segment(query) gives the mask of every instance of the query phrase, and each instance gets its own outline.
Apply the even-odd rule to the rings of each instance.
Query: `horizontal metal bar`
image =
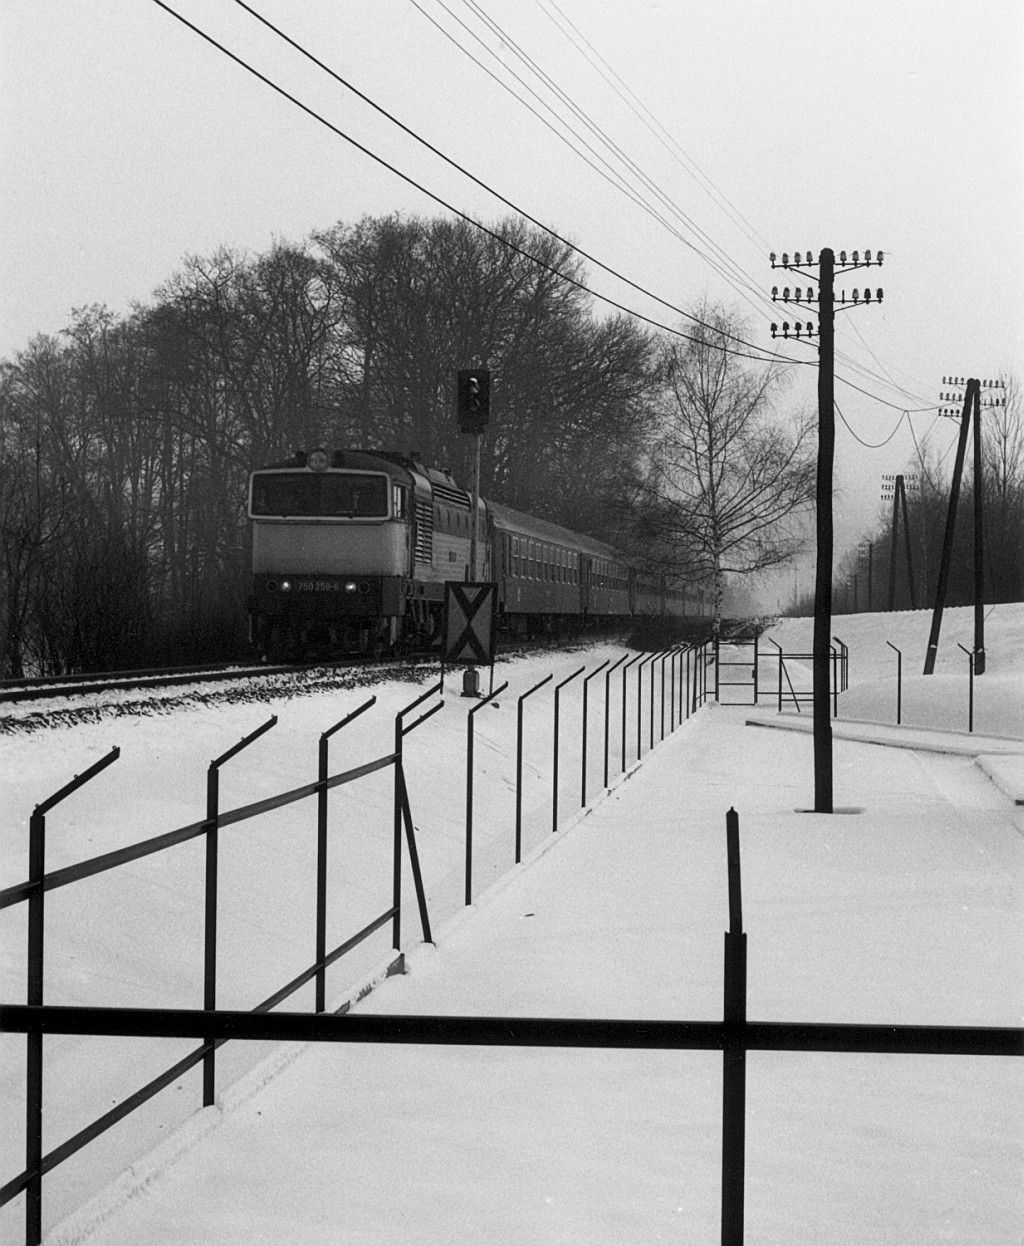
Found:
[[[205,819],[192,824],[47,874],[42,881],[44,891],[52,890],[183,843],[204,833],[210,822]],[[222,813],[218,816],[218,825],[222,827],[238,823],[312,795],[320,790],[321,783],[316,781],[274,797]],[[328,778],[323,786],[328,789],[348,783],[390,766],[395,762],[397,755],[394,753]],[[0,910],[26,899],[36,885],[27,881],[7,888],[0,892]]]
[[[76,776],[56,792],[36,806],[35,814],[45,814],[76,790],[85,784],[120,757],[120,748],[115,746],[109,752],[80,774]]]
[[[393,906],[361,930],[325,956],[323,960],[317,962],[254,1008],[254,1013],[266,1013],[314,978],[319,971],[328,967],[354,948],[393,918],[398,909]]]
[[[199,1063],[207,1053],[228,1041],[228,1037],[219,1037],[214,1043],[205,1043],[44,1157],[40,1167],[40,1175],[44,1175],[101,1135]],[[354,948],[393,918],[396,909],[392,907],[336,948],[324,958],[255,1008],[254,1014],[265,1013],[314,978],[319,969],[328,967]],[[0,1188],[0,1206],[4,1205],[24,1189],[32,1175],[26,1170]]]
[[[537,1046],[640,1049],[722,1049],[726,1046],[758,1050],[792,1050],[855,1053],[1024,1056],[1024,1027],[1001,1027],[791,1023],[407,1015],[284,1013],[255,1014],[247,1011],[76,1007],[44,1005],[0,1005],[0,1026],[8,1031],[159,1037],[209,1037],[215,1039],[330,1041],[442,1045]]]
[[[195,1050],[69,1139],[44,1156],[40,1164],[39,1175],[45,1175],[108,1130],[199,1063],[208,1050],[220,1044],[205,1044]],[[0,1206],[7,1203],[25,1188],[33,1174],[25,1171],[0,1188]]]

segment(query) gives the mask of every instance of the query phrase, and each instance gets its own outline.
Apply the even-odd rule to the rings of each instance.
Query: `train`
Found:
[[[640,618],[699,619],[706,616],[705,588],[653,569],[600,540],[482,498],[477,501],[475,542],[472,496],[444,469],[424,465],[414,453],[316,448],[250,473],[248,510],[252,539],[252,577],[249,607],[250,641],[267,661],[326,651],[379,656],[406,647],[427,647],[441,643],[446,582],[472,580],[496,583],[498,631],[514,637],[626,625]],[[470,568],[474,543],[477,564]]]

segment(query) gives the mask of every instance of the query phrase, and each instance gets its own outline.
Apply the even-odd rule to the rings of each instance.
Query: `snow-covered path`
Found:
[[[413,951],[408,975],[387,981],[358,1006],[367,1012],[720,1018],[723,932],[727,922],[724,815],[731,804],[740,812],[751,1015],[752,1019],[1020,1025],[1024,983],[1022,815],[971,760],[836,740],[836,804],[864,807],[858,815],[827,817],[793,811],[807,802],[812,740],[804,735],[746,727],[742,708],[711,708],[656,750],[602,805],[436,934],[438,947]],[[721,1057],[715,1054],[325,1046],[310,1047],[257,1094],[232,1109],[173,1166],[153,1165],[149,1179],[90,1240],[100,1243],[527,1243],[709,1243],[718,1237]],[[748,1059],[747,1242],[756,1243],[1020,1242],[1024,1236],[1023,1069],[1019,1060],[753,1053]],[[47,1239],[69,1242],[88,1219],[79,1215]]]

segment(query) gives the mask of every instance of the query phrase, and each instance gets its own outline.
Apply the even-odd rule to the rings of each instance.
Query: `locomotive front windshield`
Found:
[[[339,518],[386,518],[388,514],[387,480],[384,476],[355,473],[326,472],[320,473],[282,472],[256,474],[253,479],[252,498],[252,512],[253,516]]]

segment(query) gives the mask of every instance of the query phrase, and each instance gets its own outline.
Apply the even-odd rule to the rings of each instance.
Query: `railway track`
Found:
[[[300,674],[312,670],[332,670],[357,665],[358,659],[343,662],[294,664],[271,666],[206,665],[202,666],[99,673],[0,681],[0,705],[42,700],[63,699],[73,700],[90,694],[139,689],[148,689],[253,678]]]

